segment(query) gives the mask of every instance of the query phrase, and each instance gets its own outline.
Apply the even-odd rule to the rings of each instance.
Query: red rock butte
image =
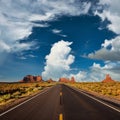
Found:
[[[106,78],[101,82],[115,82],[108,73],[106,76]]]
[[[55,82],[55,81],[50,78],[50,79],[46,81],[46,82],[50,83]]]
[[[24,77],[23,80],[19,81],[22,82],[42,82],[43,80],[42,81],[42,76],[36,76],[28,75]]]
[[[59,82],[69,83],[73,83],[76,82],[74,78],[75,77],[71,77],[71,79],[65,78],[61,78],[60,77]]]

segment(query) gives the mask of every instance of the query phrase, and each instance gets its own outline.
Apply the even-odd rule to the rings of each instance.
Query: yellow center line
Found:
[[[59,114],[59,120],[63,120],[63,114],[61,114],[63,113]]]
[[[60,92],[60,96],[62,96],[62,92]]]

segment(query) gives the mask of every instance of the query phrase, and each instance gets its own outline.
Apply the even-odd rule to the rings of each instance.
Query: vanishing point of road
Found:
[[[13,108],[12,108],[7,111],[0,114],[0,120],[120,120],[120,109],[110,105],[109,104],[102,101],[81,91],[65,85],[60,84],[47,89],[33,97],[34,98],[29,99],[18,105]]]

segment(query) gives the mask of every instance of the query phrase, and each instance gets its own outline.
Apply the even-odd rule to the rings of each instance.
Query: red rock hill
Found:
[[[111,75],[107,74],[106,77],[102,82],[116,82],[109,76]]]
[[[74,77],[71,77],[71,79],[65,78],[61,78],[60,77],[59,82],[70,83],[68,82],[74,83],[75,81]]]
[[[42,82],[43,80],[42,81],[42,76],[36,76],[28,75],[24,77],[23,80],[19,81],[22,82]]]
[[[70,83],[71,81],[72,83],[76,82],[74,77],[71,77]]]
[[[46,82],[50,83],[55,82],[55,81],[50,78],[50,79],[46,81]]]

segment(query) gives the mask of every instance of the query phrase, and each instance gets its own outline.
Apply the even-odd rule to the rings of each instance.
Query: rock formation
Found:
[[[51,83],[56,81],[53,81],[50,77],[50,79],[45,82]]]
[[[41,82],[42,80],[42,76],[34,76],[34,80],[38,82]]]
[[[73,77],[71,77],[71,82],[74,83],[75,82],[75,78]]]
[[[61,78],[60,77],[59,82],[70,83],[74,83],[75,81],[74,77],[71,77],[71,79],[65,78]]]
[[[69,79],[67,78],[61,78],[60,77],[59,82],[64,82],[65,83],[69,82]]]
[[[28,75],[24,77],[23,80],[19,81],[22,82],[42,82],[43,81],[41,76],[36,76]]]
[[[107,74],[106,77],[102,82],[116,82],[109,76],[111,75]]]

